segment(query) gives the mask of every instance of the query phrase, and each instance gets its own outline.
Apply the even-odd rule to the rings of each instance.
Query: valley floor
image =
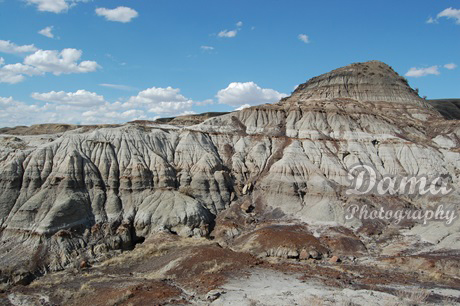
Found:
[[[369,258],[345,259],[342,263],[329,260],[313,260],[283,259],[275,257],[258,258],[246,253],[236,252],[213,241],[201,238],[181,238],[175,235],[161,233],[138,245],[133,251],[127,252],[100,263],[48,274],[36,280],[27,286],[17,286],[3,291],[0,295],[0,305],[179,305],[183,304],[202,305],[426,305],[434,304],[457,305],[460,301],[460,282],[457,277],[444,275],[425,269],[415,269],[411,271],[384,261]]]

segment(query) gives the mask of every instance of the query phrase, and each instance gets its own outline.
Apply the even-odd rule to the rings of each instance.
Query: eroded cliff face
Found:
[[[400,76],[389,66],[379,61],[372,61],[364,63],[355,63],[348,66],[339,68],[328,73],[313,78],[298,87],[292,95],[291,100],[329,100],[337,98],[348,98],[360,101],[381,101],[411,104],[428,107],[428,105],[408,84],[406,79]]]
[[[402,78],[384,63],[374,61],[350,65],[312,79],[298,87],[291,96],[275,104],[263,105],[209,119],[200,124],[187,127],[144,123],[134,123],[121,126],[77,128],[58,134],[31,136],[0,136],[0,214],[1,240],[0,261],[14,270],[21,265],[29,265],[31,257],[41,262],[52,271],[69,265],[76,256],[103,257],[109,250],[130,249],[138,241],[158,231],[168,231],[184,236],[201,236],[214,235],[216,220],[220,213],[244,202],[272,214],[265,218],[283,220],[297,220],[313,224],[341,224],[365,232],[369,225],[358,222],[347,224],[344,218],[346,204],[369,200],[375,205],[398,207],[420,207],[429,203],[459,203],[460,195],[457,190],[443,198],[396,196],[372,199],[368,196],[349,196],[345,195],[348,169],[358,163],[372,165],[381,174],[444,176],[455,186],[459,186],[460,170],[460,124],[455,120],[447,121],[412,90]],[[452,226],[435,231],[417,231],[418,235],[436,242],[457,241],[459,230],[458,222]],[[232,237],[239,234],[239,229],[227,228],[217,221],[217,228],[222,235]],[[446,243],[446,247],[459,247],[457,243]]]

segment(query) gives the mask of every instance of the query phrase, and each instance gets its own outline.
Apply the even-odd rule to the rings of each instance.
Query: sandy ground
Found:
[[[393,295],[378,291],[344,289],[326,286],[318,281],[302,281],[299,275],[285,273],[277,271],[262,269],[256,269],[248,276],[231,280],[218,290],[213,291],[208,295],[211,296],[217,292],[218,298],[213,301],[210,305],[246,305],[250,306],[261,305],[273,306],[284,305],[398,305],[419,305],[413,296],[402,294]],[[445,295],[446,299],[443,305],[455,305],[455,303],[449,303],[447,296],[459,297],[460,291],[454,290],[450,290],[441,293],[439,289],[436,293]],[[413,292],[419,292],[417,288],[413,288]],[[430,305],[427,303],[421,303],[419,304]],[[403,291],[409,288],[401,288]]]
[[[377,291],[341,289],[326,286],[316,281],[303,281],[299,279],[300,275],[295,275],[274,271],[262,269],[256,269],[248,276],[237,279],[233,279],[221,287],[221,296],[210,305],[321,305],[350,305],[353,300],[353,304],[368,305],[386,305],[390,302],[396,303],[400,301],[398,297]]]

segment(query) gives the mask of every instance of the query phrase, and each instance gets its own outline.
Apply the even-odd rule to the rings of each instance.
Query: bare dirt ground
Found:
[[[343,261],[331,262],[331,258],[301,260],[297,258],[290,259],[277,257],[257,257],[247,252],[238,252],[205,238],[181,238],[171,234],[161,233],[140,244],[133,250],[92,266],[68,270],[43,276],[28,286],[18,286],[3,290],[0,296],[0,305],[180,305],[185,304],[210,305],[415,305],[430,304],[457,305],[460,301],[460,282],[458,277],[449,275],[429,264],[415,266],[419,261],[395,263],[395,259],[376,260],[364,257],[351,260],[344,257]]]

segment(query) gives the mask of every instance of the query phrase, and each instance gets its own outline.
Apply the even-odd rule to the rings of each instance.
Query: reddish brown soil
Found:
[[[235,241],[235,245],[248,248],[248,242],[251,246],[249,251],[254,254],[261,254],[262,252],[266,252],[271,249],[284,248],[295,250],[300,252],[303,249],[308,250],[314,250],[322,254],[328,253],[328,249],[315,237],[311,234],[305,226],[297,225],[268,225],[242,236]]]
[[[144,305],[148,300],[150,305],[181,304],[188,304],[181,295],[182,295],[182,291],[178,288],[163,281],[146,281],[133,286],[117,286],[114,283],[94,284],[95,292],[87,295],[80,300],[81,305],[106,305],[110,304],[121,305]]]
[[[330,233],[327,234],[321,237],[321,241],[325,243],[331,251],[332,254],[340,256],[359,256],[367,253],[367,250],[365,246],[361,241],[351,230],[341,227],[339,227],[330,229]]]
[[[235,252],[231,250],[222,248],[215,245],[200,247],[194,247],[187,250],[188,254],[187,258],[178,266],[170,271],[169,275],[174,275],[178,283],[188,288],[193,288],[196,292],[205,293],[221,285],[230,277],[236,276],[241,273],[250,268],[261,263],[259,260],[248,254]]]

